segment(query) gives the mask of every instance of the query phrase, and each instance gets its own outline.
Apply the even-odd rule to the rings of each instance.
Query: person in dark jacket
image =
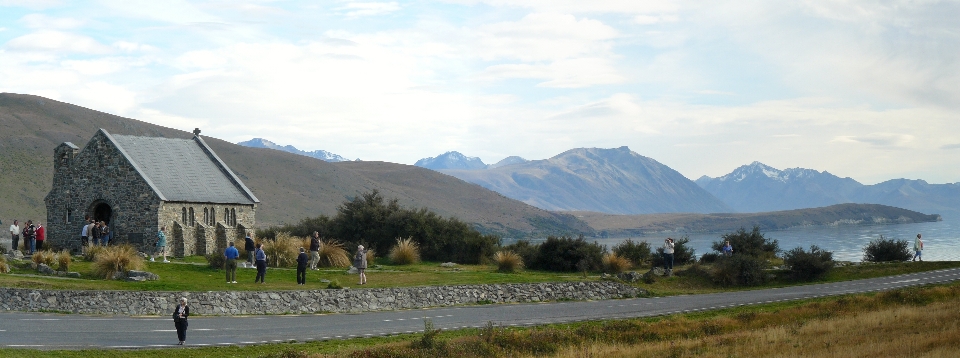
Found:
[[[244,248],[247,254],[247,262],[252,269],[254,266],[254,255],[256,248],[254,240],[253,240],[248,233],[245,238]]]
[[[300,252],[297,258],[297,281],[298,285],[305,285],[306,279],[306,269],[308,264],[308,260],[309,260],[308,256],[305,252],[304,248],[301,247],[299,250]]]
[[[357,252],[354,258],[354,266],[358,269],[360,281],[359,284],[362,285],[368,283],[365,275],[365,271],[367,267],[367,260],[366,255],[367,251],[363,245],[359,245]]]
[[[263,249],[263,245],[262,243],[257,246],[255,253],[255,262],[257,273],[255,279],[255,283],[264,283],[267,262],[267,258],[265,253]]]
[[[233,242],[231,241],[228,248],[224,252],[225,263],[226,279],[226,283],[237,283],[236,279],[236,275],[237,265],[236,260],[239,256],[239,252],[235,247]]]
[[[183,345],[185,341],[186,336],[186,332],[188,324],[189,308],[187,305],[187,300],[184,296],[180,300],[180,304],[176,306],[173,313],[173,317],[179,341],[178,345]]]
[[[23,232],[24,243],[28,252],[32,255],[36,249],[36,225],[33,224],[32,220],[28,220],[26,223],[26,226]]]

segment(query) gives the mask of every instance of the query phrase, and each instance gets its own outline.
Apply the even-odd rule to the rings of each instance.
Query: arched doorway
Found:
[[[102,221],[110,225],[110,221],[112,214],[112,209],[110,205],[104,202],[95,202],[92,207],[92,215],[94,219],[98,222]]]

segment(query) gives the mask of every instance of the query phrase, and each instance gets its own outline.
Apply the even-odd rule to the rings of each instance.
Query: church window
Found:
[[[182,220],[181,222],[185,225],[189,224],[188,223],[187,211],[186,207],[182,207]]]

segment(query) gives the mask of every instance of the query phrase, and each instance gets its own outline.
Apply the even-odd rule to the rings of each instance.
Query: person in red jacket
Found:
[[[45,241],[45,229],[40,222],[37,223],[36,236],[36,250],[39,251],[43,250],[43,245]]]

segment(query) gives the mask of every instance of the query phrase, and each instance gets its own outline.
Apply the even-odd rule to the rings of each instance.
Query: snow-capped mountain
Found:
[[[434,170],[449,169],[465,169],[469,170],[480,169],[486,169],[487,165],[483,163],[481,159],[477,157],[468,157],[456,151],[450,151],[435,157],[429,157],[418,160],[414,165],[420,167]]]
[[[247,141],[236,143],[239,145],[248,147],[273,149],[311,157],[329,162],[337,162],[350,161],[350,160],[336,154],[323,150],[316,150],[308,152],[299,149],[291,145],[282,146],[268,140],[261,138],[254,138]]]
[[[518,156],[509,156],[494,164],[488,165],[488,169],[491,169],[509,165],[524,163],[528,162],[529,160],[523,158]]]
[[[851,178],[841,178],[828,172],[801,168],[795,168],[780,170],[758,162],[736,168],[730,173],[717,178],[704,176],[696,180],[697,184],[739,212],[760,212],[820,207],[843,203],[864,203],[889,205],[931,214],[958,213],[960,209],[960,184],[930,184],[922,180],[895,179],[872,185],[864,185]]]

